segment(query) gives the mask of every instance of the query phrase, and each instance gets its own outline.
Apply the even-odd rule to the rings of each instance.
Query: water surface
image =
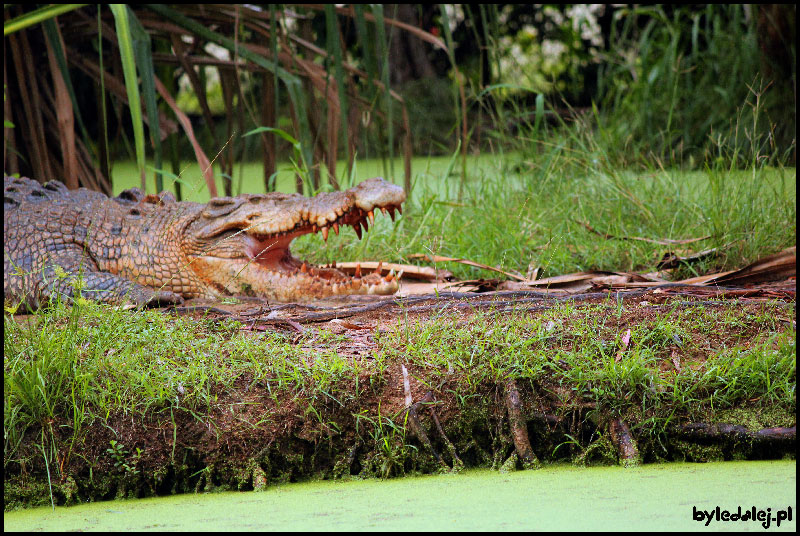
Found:
[[[718,521],[693,521],[694,511],[738,511],[762,510],[772,518],[768,530],[796,531],[796,461],[701,463],[697,464],[665,464],[626,469],[619,467],[580,468],[569,466],[549,466],[541,470],[502,473],[486,470],[470,470],[457,475],[434,475],[387,480],[321,481],[273,486],[262,492],[230,492],[96,503],[70,507],[40,508],[3,514],[5,531],[87,530],[96,531],[163,530],[337,530],[589,530],[738,530],[765,531],[760,521]],[[776,526],[778,511],[789,508],[793,517]]]

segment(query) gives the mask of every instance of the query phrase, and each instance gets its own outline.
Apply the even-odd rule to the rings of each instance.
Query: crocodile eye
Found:
[[[49,181],[44,184],[44,188],[51,191],[58,192],[62,191],[67,190],[66,186],[64,184],[57,181]]]
[[[228,197],[216,197],[209,200],[209,205],[213,207],[224,207],[229,205],[233,205],[236,201],[232,198]]]

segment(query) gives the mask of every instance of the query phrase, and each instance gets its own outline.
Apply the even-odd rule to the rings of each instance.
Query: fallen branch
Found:
[[[358,265],[361,270],[372,271],[378,270],[381,275],[389,274],[392,269],[397,273],[401,273],[407,278],[424,280],[429,281],[444,281],[453,277],[452,273],[446,270],[439,269],[435,269],[431,267],[422,267],[414,265],[371,261],[361,261],[359,262],[343,262],[337,263],[335,267],[341,271],[350,275],[354,274]]]
[[[526,281],[525,277],[512,273],[504,271],[498,268],[479,263],[465,259],[423,254],[413,254],[408,256],[411,259],[426,259],[430,262],[436,263],[437,262],[456,262],[467,265],[501,273],[511,278],[521,281]]]

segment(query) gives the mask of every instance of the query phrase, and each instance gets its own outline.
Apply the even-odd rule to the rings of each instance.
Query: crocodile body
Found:
[[[340,225],[352,225],[360,237],[377,208],[394,214],[406,197],[402,189],[378,177],[345,191],[324,193],[312,198],[276,193],[214,198],[207,204],[178,201],[169,193],[146,195],[137,189],[127,190],[114,199],[87,189],[69,190],[62,183],[51,181],[43,185],[31,179],[4,177],[4,291],[6,303],[15,302],[34,309],[57,295],[72,299],[76,294],[106,303],[142,305],[182,302],[184,298],[213,298],[229,295],[259,296],[278,301],[304,301],[336,295],[353,294],[392,294],[399,285],[393,276],[381,277],[380,273],[351,277],[335,269],[314,266],[292,257],[288,244],[299,235],[320,231],[326,240],[330,229],[338,233]]]

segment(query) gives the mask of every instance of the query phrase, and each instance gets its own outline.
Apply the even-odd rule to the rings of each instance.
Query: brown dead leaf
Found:
[[[193,148],[199,165],[211,197],[216,197],[217,193],[216,184],[214,178],[213,169],[208,158],[205,154],[195,137],[192,125],[188,117],[177,105],[167,89],[159,79],[155,77],[156,88],[158,92],[175,114],[179,122],[183,128]]]
[[[764,257],[738,270],[716,274],[713,278],[705,280],[705,284],[720,284],[724,283],[737,284],[758,283],[785,279],[796,276],[796,246],[786,249],[776,254]]]
[[[585,291],[594,287],[600,287],[623,286],[630,283],[641,283],[655,285],[660,284],[664,281],[649,274],[642,274],[623,272],[591,271],[584,271],[535,280],[526,280],[519,282],[504,282],[498,288],[505,290],[546,289],[557,289],[568,292],[576,293]]]

